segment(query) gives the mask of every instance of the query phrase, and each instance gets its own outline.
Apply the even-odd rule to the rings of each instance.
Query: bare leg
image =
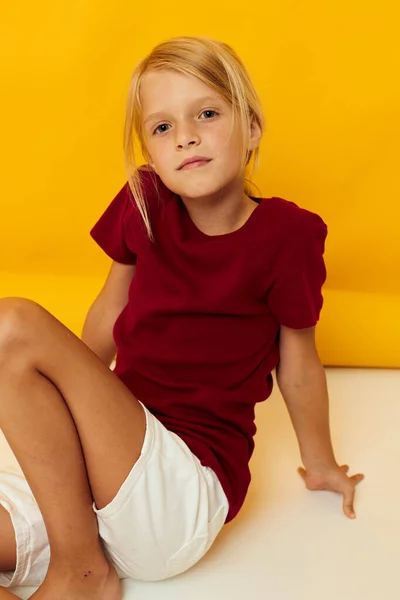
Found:
[[[16,599],[20,600],[20,597],[12,593],[5,589],[0,586],[0,600],[16,600]]]
[[[11,335],[12,342],[6,344],[7,326],[3,331],[3,341],[0,345],[0,426],[24,473],[41,510],[49,539],[51,555],[49,570],[46,578],[39,590],[32,596],[37,600],[79,600],[86,598],[96,600],[120,600],[121,592],[117,574],[105,556],[99,536],[96,516],[92,508],[93,499],[88,479],[84,455],[75,423],[65,399],[55,384],[32,363],[32,344],[23,342],[19,345],[15,334],[16,322],[25,320],[20,315],[14,323],[14,331]],[[68,344],[76,344],[90,367],[89,357],[102,376],[118,379],[103,365],[99,366],[86,346],[84,350],[80,348],[77,338]],[[47,327],[53,327],[51,320],[37,309],[33,309],[29,318],[46,319]],[[49,348],[47,362],[51,371],[52,361],[56,361],[57,350]],[[144,428],[143,410],[139,408],[137,421]],[[37,353],[43,340],[37,338]],[[121,390],[115,382],[115,393],[121,394]],[[61,323],[53,328],[60,328],[61,338]],[[43,339],[47,335],[43,329]],[[96,380],[96,372],[91,375]],[[81,398],[82,405],[87,400]]]
[[[51,554],[49,573],[59,580],[71,574],[75,577],[77,569],[82,580],[92,581],[98,586],[106,578],[108,567],[99,537],[96,516],[92,508],[92,498],[86,474],[85,464],[75,426],[67,407],[54,385],[36,371],[8,361],[6,369],[0,369],[2,398],[0,404],[0,425],[21,466],[41,509],[49,539]],[[37,592],[33,597],[41,598],[41,593]]]
[[[14,528],[10,515],[4,507],[0,505],[0,571],[13,571],[16,567],[16,542]]]
[[[14,530],[9,513],[0,505],[0,570],[5,571],[11,571],[15,569],[16,565],[16,546]],[[0,600],[14,600],[19,597],[0,586]]]

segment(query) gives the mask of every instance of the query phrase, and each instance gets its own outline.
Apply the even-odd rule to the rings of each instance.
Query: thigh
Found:
[[[0,600],[20,600],[20,598],[14,594],[0,587]]]
[[[209,468],[204,466],[179,436],[169,430],[145,408],[148,421],[148,429],[142,455],[114,500],[106,507],[100,510],[94,507],[98,520],[100,537],[104,540],[105,549],[122,578],[132,578],[136,580],[157,581],[172,577],[189,569],[207,553],[223,526],[229,509],[229,503],[216,474]]]
[[[106,506],[115,496],[140,455],[145,435],[146,420],[143,408],[123,382],[72,332],[45,309],[36,303],[22,298],[0,298],[0,355],[10,353],[34,367],[57,387],[68,407],[78,432],[84,456],[93,498],[98,508]]]
[[[38,586],[42,584],[48,570],[50,559],[50,550],[46,527],[41,512],[30,487],[22,471],[18,468],[0,465],[0,503],[2,510],[6,512],[12,525],[15,542],[16,557],[15,564],[10,564],[8,569],[0,568],[0,586],[6,587],[25,586]]]
[[[16,563],[16,541],[14,529],[10,515],[4,507],[0,505],[0,571],[10,571],[15,569]]]

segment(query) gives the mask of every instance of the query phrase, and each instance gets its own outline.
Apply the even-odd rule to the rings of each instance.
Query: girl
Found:
[[[231,521],[242,507],[250,481],[249,463],[254,447],[254,406],[271,395],[274,369],[297,435],[305,469],[298,469],[309,489],[328,489],[343,494],[345,515],[352,517],[355,486],[364,476],[347,477],[348,466],[337,466],[330,440],[326,378],[315,345],[315,328],[322,306],[321,288],[326,277],[323,257],[327,228],[320,216],[281,198],[253,198],[246,176],[250,167],[257,166],[264,121],[259,101],[242,62],[228,45],[204,38],[182,37],[160,44],[135,68],[129,92],[125,132],[125,149],[128,180],[90,232],[92,236],[113,261],[108,278],[86,317],[81,341],[41,306],[25,299],[7,298],[0,301],[0,425],[27,479],[10,470],[0,476],[0,583],[4,588],[19,584],[41,586],[32,597],[42,600],[53,598],[117,600],[121,597],[119,578],[162,580],[187,570],[205,555],[225,523]],[[133,150],[137,137],[147,165],[137,169]],[[108,368],[117,350],[115,372]],[[0,589],[0,600],[14,596]]]

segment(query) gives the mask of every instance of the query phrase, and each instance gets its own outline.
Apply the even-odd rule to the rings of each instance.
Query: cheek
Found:
[[[218,161],[222,169],[224,169],[227,174],[230,174],[240,169],[241,157],[240,148],[233,138],[231,141],[229,138],[225,138],[223,142],[219,146],[217,152]]]
[[[227,132],[226,127],[221,124],[221,126],[215,125],[208,130],[206,128],[202,137],[210,141],[214,144],[219,148],[224,147],[229,143],[229,136]]]
[[[228,158],[232,159],[232,157],[240,153],[237,141],[237,136],[233,133],[231,136],[230,130],[225,127],[217,128],[212,132],[212,138],[213,146],[217,151],[220,155],[224,155]]]
[[[163,165],[167,165],[169,163],[171,155],[171,142],[165,138],[163,139],[159,139],[155,141],[151,139],[148,145],[149,153],[154,163],[162,169]]]

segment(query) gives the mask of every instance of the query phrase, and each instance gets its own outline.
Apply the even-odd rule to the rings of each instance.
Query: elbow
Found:
[[[292,387],[300,387],[307,384],[310,379],[314,379],[316,375],[323,369],[318,353],[315,341],[315,327],[302,330],[294,330],[281,325],[280,334],[279,353],[280,357],[276,370],[277,381],[279,386],[284,385]]]
[[[281,392],[288,389],[297,389],[309,386],[322,378],[326,377],[324,368],[318,356],[316,358],[295,364],[278,364],[276,368],[276,378],[278,386]]]

